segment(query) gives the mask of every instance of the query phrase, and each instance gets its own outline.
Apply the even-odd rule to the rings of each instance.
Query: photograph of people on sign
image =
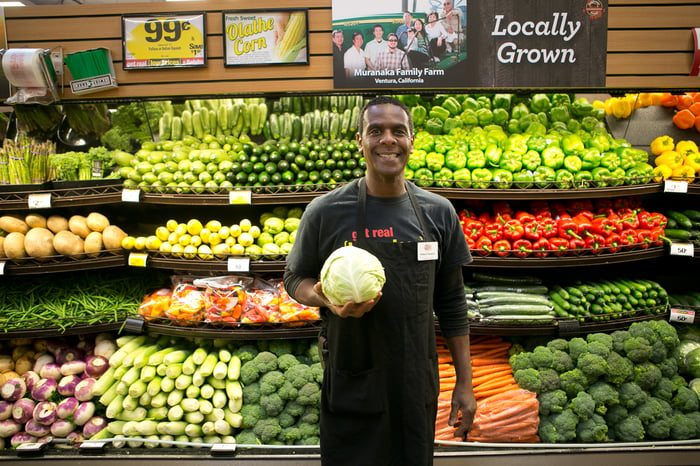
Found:
[[[358,0],[351,2],[332,0],[332,38],[334,87],[340,89],[375,88],[524,87],[601,87],[605,85],[605,62],[607,43],[607,4],[601,0],[546,0],[538,3],[537,8],[515,0],[386,0]]]

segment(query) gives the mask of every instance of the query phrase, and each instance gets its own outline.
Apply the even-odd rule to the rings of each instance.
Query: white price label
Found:
[[[6,262],[4,261],[0,261],[0,275],[4,275],[4,271]]]
[[[694,255],[694,245],[689,243],[679,243],[673,242],[670,246],[670,255],[693,257]]]
[[[128,265],[136,267],[146,267],[148,257],[148,253],[130,253],[128,259]]]
[[[140,198],[140,189],[124,189],[122,192],[122,201],[125,202],[133,202],[138,203]]]
[[[671,308],[669,316],[669,321],[674,322],[689,324],[694,324],[695,311],[686,309],[677,309]]]
[[[668,179],[664,181],[664,192],[669,193],[688,193],[688,182],[686,181],[670,180]]]
[[[230,272],[250,272],[250,257],[230,257],[227,262],[227,270]]]
[[[242,191],[236,190],[229,192],[229,204],[234,205],[250,205],[252,202],[252,191]]]
[[[28,197],[28,208],[32,209],[51,208],[51,193],[38,193],[36,194],[30,194]]]

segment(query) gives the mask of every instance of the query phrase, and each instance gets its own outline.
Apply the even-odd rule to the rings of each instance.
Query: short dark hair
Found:
[[[358,128],[358,132],[362,135],[364,120],[364,116],[368,108],[379,105],[389,104],[397,106],[403,110],[408,119],[410,133],[413,134],[414,130],[413,122],[409,108],[401,101],[391,96],[379,96],[372,99],[364,105],[359,115]]]
[[[362,33],[359,31],[353,31],[352,36],[352,38],[353,42],[357,35],[362,36]]]
[[[372,29],[374,30],[375,29],[378,27],[383,31],[384,31],[384,29],[382,25],[380,24],[375,24]]]

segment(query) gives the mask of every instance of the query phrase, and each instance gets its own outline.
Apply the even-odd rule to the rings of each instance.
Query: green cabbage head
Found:
[[[322,291],[331,303],[335,305],[342,305],[349,301],[360,303],[375,298],[381,290],[386,280],[382,264],[374,255],[363,249],[353,246],[345,246],[335,250],[326,260],[321,271],[321,277]]]

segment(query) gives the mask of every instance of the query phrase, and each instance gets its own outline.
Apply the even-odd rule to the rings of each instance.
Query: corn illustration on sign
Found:
[[[308,34],[306,10],[277,10],[275,11],[229,11],[223,13],[225,62],[225,66],[246,65],[277,64],[308,64],[307,46]]]

